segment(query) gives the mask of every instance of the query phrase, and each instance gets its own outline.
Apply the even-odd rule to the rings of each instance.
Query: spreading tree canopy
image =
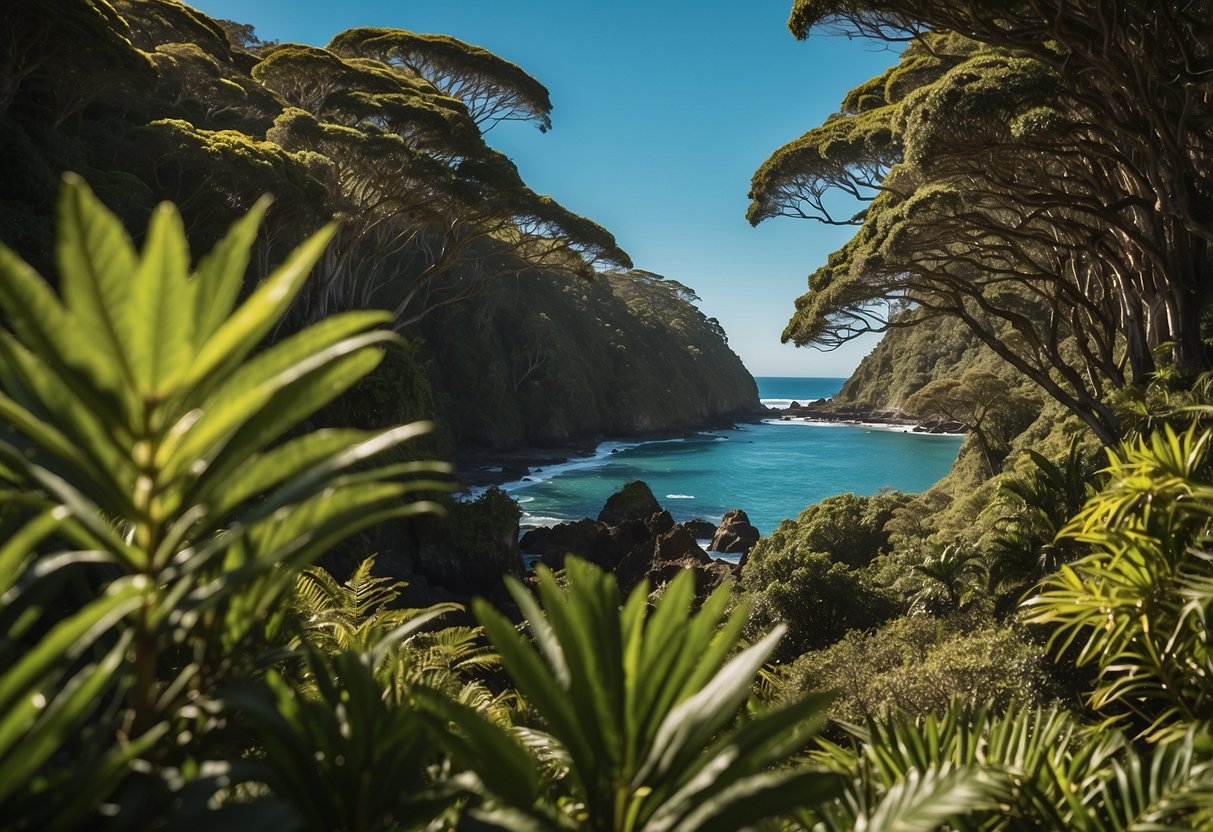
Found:
[[[445,94],[461,99],[467,106],[472,118],[487,131],[500,122],[512,120],[534,122],[542,132],[551,128],[551,106],[548,89],[519,67],[484,49],[445,35],[413,33],[405,30],[363,27],[345,31],[334,38],[328,47],[341,56],[369,58],[404,69],[429,82]]]
[[[890,325],[890,313],[910,306],[917,312],[896,320],[909,323],[933,315],[956,316],[1001,356],[1084,419],[1107,442],[1121,431],[1107,400],[1110,390],[1147,380],[1161,361],[1191,375],[1211,368],[1200,325],[1213,287],[1213,53],[1204,34],[1213,26],[1213,8],[1191,3],[1112,4],[1091,2],[826,2],[801,0],[789,23],[798,38],[821,26],[891,41],[909,41],[897,66],[848,94],[840,114],[777,151],[755,175],[749,217],[754,224],[775,215],[857,225],[857,236],[814,274],[783,339],[827,348]],[[838,215],[839,192],[867,201],[857,216]]]
[[[473,296],[492,278],[530,268],[558,268],[584,276],[593,275],[595,264],[631,265],[606,229],[528,188],[510,159],[485,144],[481,124],[511,118],[501,107],[523,95],[538,109],[541,87],[507,62],[464,44],[469,61],[476,60],[479,83],[451,83],[448,72],[424,74],[398,56],[403,44],[428,41],[405,31],[354,29],[335,38],[333,50],[288,43],[264,50],[252,76],[292,105],[280,115],[266,137],[291,152],[311,154],[313,174],[328,185],[345,226],[320,269],[323,277],[309,314],[368,305],[390,305],[402,327],[438,307]],[[483,97],[491,73],[499,73],[491,110]],[[545,120],[549,105],[539,109]]]

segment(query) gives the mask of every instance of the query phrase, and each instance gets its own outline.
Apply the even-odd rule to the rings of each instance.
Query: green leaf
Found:
[[[335,226],[330,225],[313,235],[292,253],[213,334],[200,348],[192,370],[182,382],[184,387],[209,387],[215,378],[223,378],[234,368],[240,366],[260,341],[267,335],[289,307],[335,231]]]
[[[785,628],[780,626],[734,658],[706,685],[671,711],[660,724],[648,756],[633,779],[633,785],[638,788],[646,782],[659,782],[700,751],[709,739],[732,718],[744,700],[756,673],[773,651]]]
[[[234,223],[222,240],[200,261],[191,282],[195,293],[193,335],[196,348],[204,344],[230,315],[239,296],[258,229],[271,202],[269,196],[262,196],[247,213]]]
[[[187,281],[189,266],[189,250],[181,217],[172,205],[165,203],[157,207],[152,216],[140,261],[132,277],[126,277],[130,284],[130,309],[126,323],[130,328],[129,345],[131,369],[140,395],[154,402],[166,397],[174,379],[187,369],[192,357],[194,319],[189,301],[193,301]]]
[[[539,797],[539,780],[534,761],[522,746],[505,730],[487,719],[473,709],[451,699],[445,694],[419,685],[412,693],[423,709],[455,727],[460,732],[456,735],[445,730],[442,734],[442,741],[452,753],[457,763],[476,770],[490,791],[513,806],[528,807]]]
[[[133,334],[142,322],[133,319],[131,302],[132,277],[136,271],[138,261],[134,246],[118,219],[103,206],[80,177],[70,173],[65,175],[58,205],[56,256],[64,302],[76,321],[73,337],[91,345],[103,355],[110,366],[118,370],[128,391],[134,392],[137,388],[130,361]]]
[[[854,832],[894,830],[901,832],[932,832],[952,819],[997,808],[999,799],[1005,795],[1005,788],[993,778],[986,776],[977,768],[953,766],[947,763],[924,771],[911,770],[882,797],[870,815],[858,817]]]

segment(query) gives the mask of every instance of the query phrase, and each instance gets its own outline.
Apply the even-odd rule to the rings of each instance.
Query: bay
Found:
[[[524,528],[596,516],[609,496],[630,480],[644,480],[677,522],[700,518],[716,523],[729,509],[742,508],[763,535],[772,531],[781,519],[797,516],[804,508],[829,496],[847,492],[870,495],[886,487],[908,492],[924,491],[946,474],[957,456],[962,437],[918,434],[866,426],[768,420],[686,438],[633,444],[604,443],[593,456],[532,472],[529,480],[503,486],[521,504]],[[760,399],[810,400],[835,394],[845,379],[802,379],[758,377]]]

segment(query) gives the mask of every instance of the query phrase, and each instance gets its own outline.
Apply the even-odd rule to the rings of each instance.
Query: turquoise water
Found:
[[[786,408],[794,401],[802,404],[819,399],[832,397],[840,390],[846,379],[827,377],[757,377],[761,402],[770,407]]]
[[[547,525],[597,515],[607,498],[624,483],[638,478],[647,482],[660,503],[678,522],[697,517],[716,522],[728,509],[743,508],[760,531],[768,534],[783,518],[794,517],[811,503],[847,491],[871,495],[886,486],[909,492],[927,489],[948,471],[959,449],[961,437],[912,434],[859,426],[769,421],[682,439],[638,444],[604,443],[594,457],[576,460],[532,473],[532,481],[509,484],[505,488],[521,504],[524,526]],[[828,388],[815,385],[823,379],[759,379],[761,399],[809,399],[802,391]],[[823,395],[832,395],[843,380],[834,378],[835,386]]]

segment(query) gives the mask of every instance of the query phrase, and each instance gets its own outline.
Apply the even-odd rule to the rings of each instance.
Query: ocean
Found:
[[[646,481],[661,504],[679,522],[697,517],[716,523],[727,510],[742,508],[762,534],[770,533],[783,518],[794,518],[806,507],[829,496],[847,492],[872,495],[885,486],[908,492],[924,491],[948,472],[959,450],[962,437],[918,434],[863,426],[770,420],[681,439],[635,443],[602,443],[595,455],[534,471],[527,480],[503,486],[521,504],[524,528],[596,516],[609,496],[630,480]],[[806,401],[834,395],[846,379],[758,377],[759,395],[764,402]]]

